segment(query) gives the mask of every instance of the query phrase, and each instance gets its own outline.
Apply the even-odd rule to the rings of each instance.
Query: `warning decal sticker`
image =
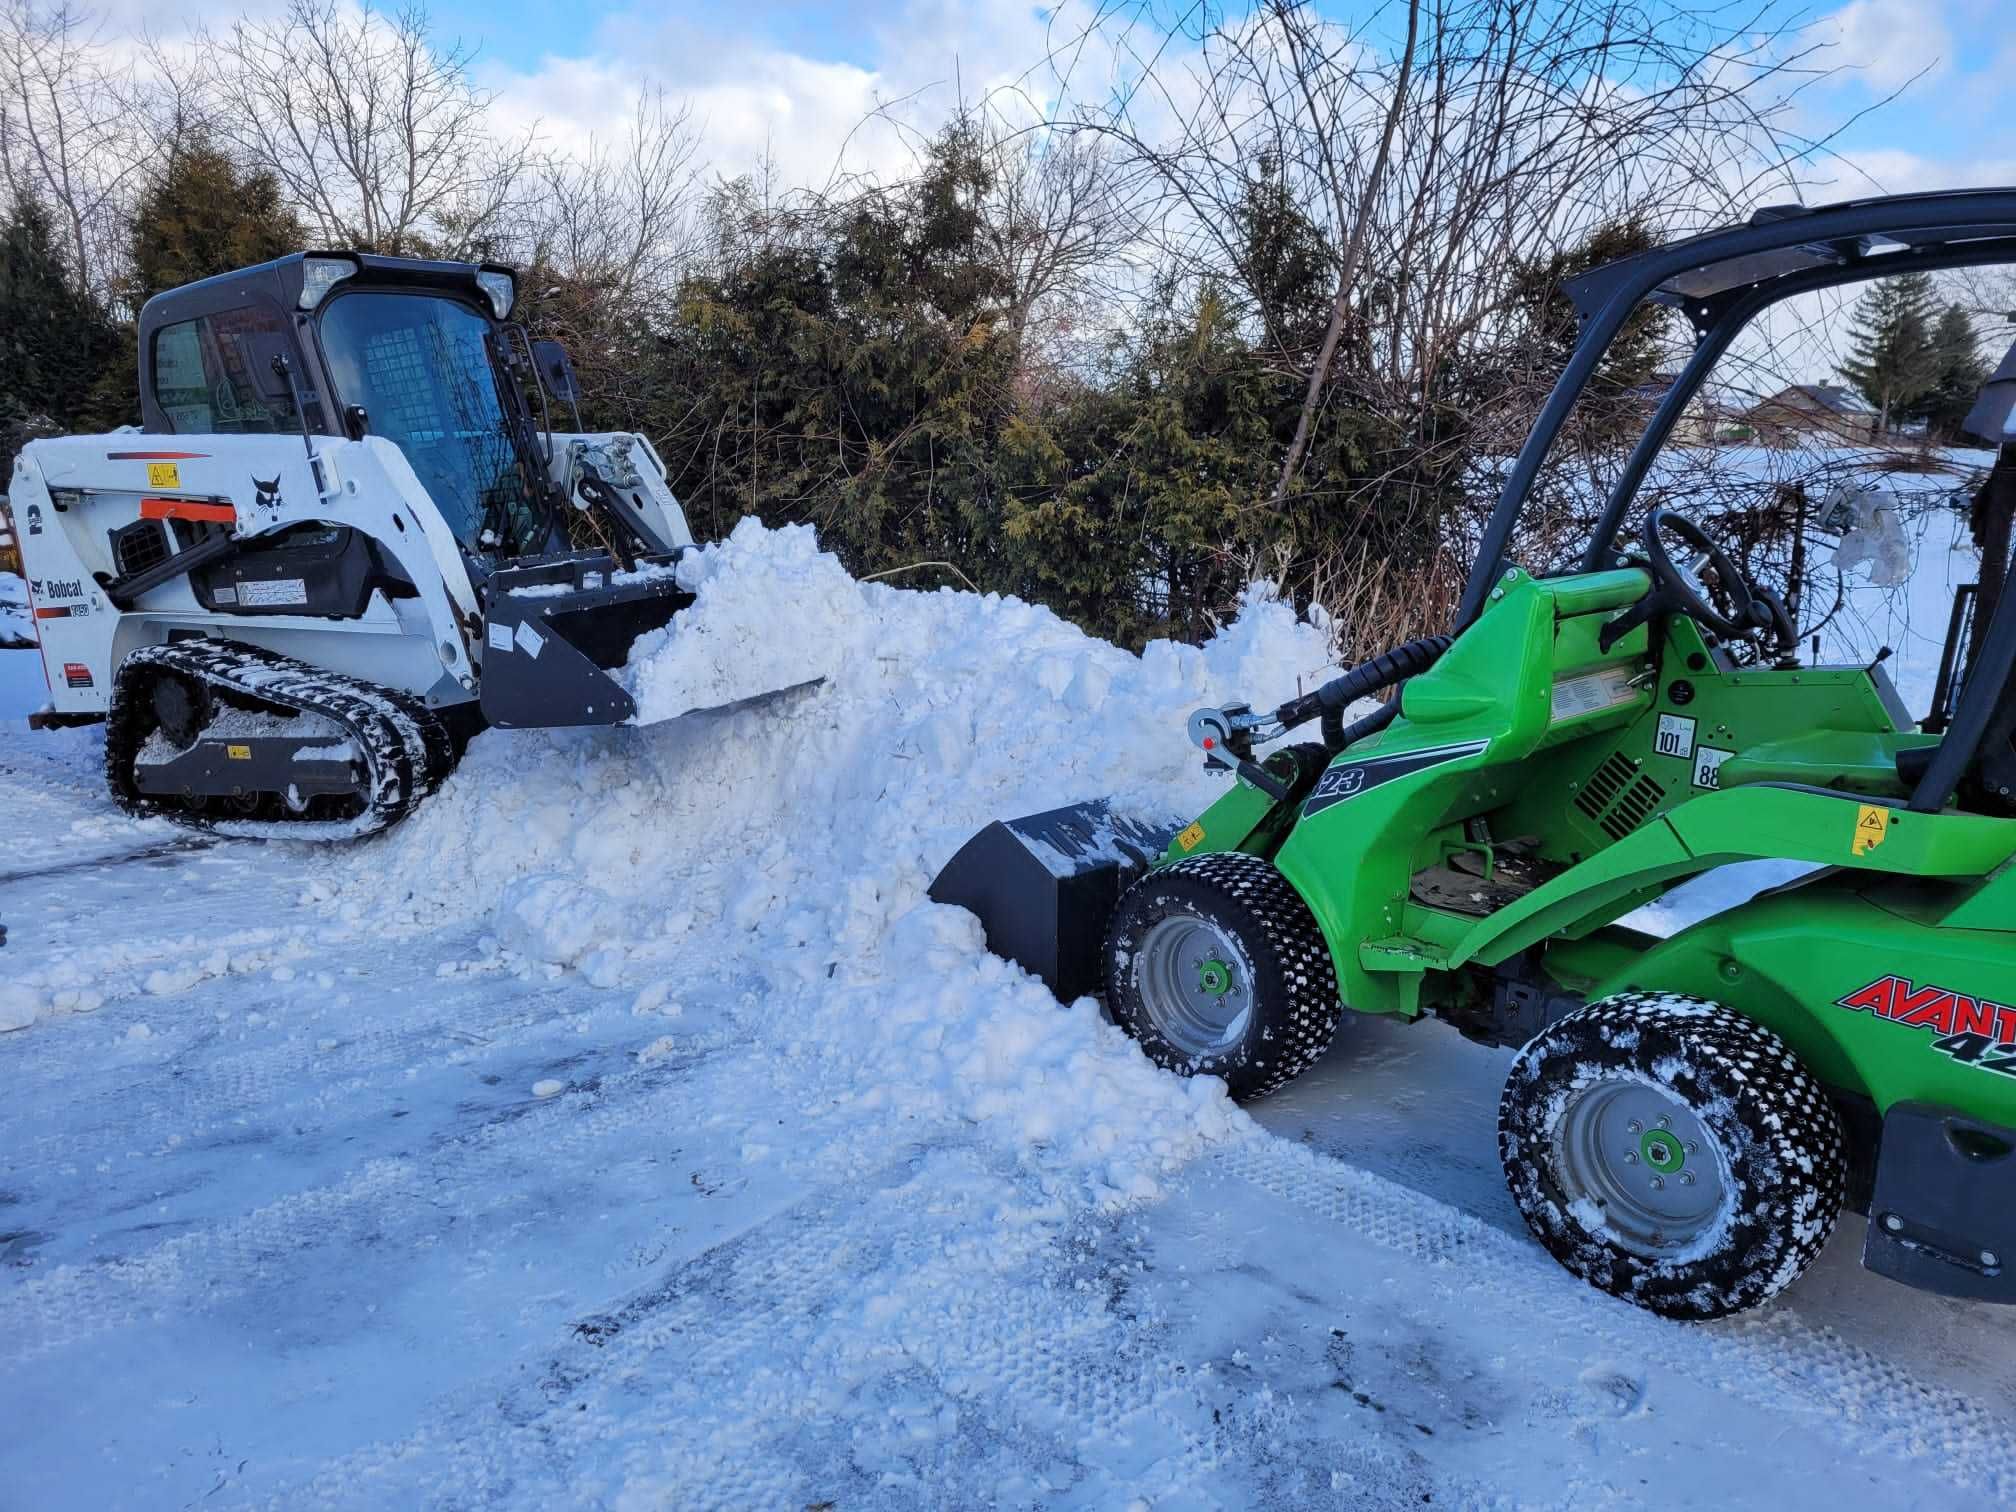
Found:
[[[1859,805],[1851,846],[1851,854],[1861,856],[1882,844],[1887,835],[1888,814],[1886,809],[1878,805]]]
[[[241,605],[265,607],[305,605],[309,601],[304,580],[296,578],[267,581],[243,580],[238,586]]]

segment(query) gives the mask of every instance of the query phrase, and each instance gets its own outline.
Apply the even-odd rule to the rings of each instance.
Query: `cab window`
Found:
[[[175,432],[186,434],[270,433],[297,430],[300,424],[283,380],[270,372],[272,355],[288,351],[291,344],[286,327],[276,312],[257,306],[214,313],[163,327],[153,337],[153,396]]]

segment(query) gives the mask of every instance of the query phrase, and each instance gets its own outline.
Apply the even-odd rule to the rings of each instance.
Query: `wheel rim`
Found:
[[[1553,1150],[1557,1176],[1570,1202],[1588,1201],[1601,1210],[1607,1234],[1628,1251],[1650,1258],[1667,1257],[1692,1245],[1719,1222],[1730,1193],[1717,1143],[1697,1115],[1677,1096],[1660,1087],[1636,1081],[1610,1081],[1581,1089],[1563,1110]]]
[[[1190,1056],[1203,1057],[1227,1051],[1243,1037],[1253,1010],[1254,974],[1244,952],[1228,933],[1210,921],[1187,916],[1174,916],[1158,921],[1143,938],[1136,954],[1137,983],[1143,1003],[1158,1034]]]

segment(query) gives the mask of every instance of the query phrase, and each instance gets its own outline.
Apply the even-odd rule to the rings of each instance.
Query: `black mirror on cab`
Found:
[[[543,339],[531,342],[535,364],[541,383],[554,399],[570,404],[578,404],[579,396],[578,384],[568,353],[562,344],[556,341]]]
[[[241,336],[239,344],[246,358],[247,375],[255,392],[262,400],[284,404],[291,409],[292,387],[289,376],[291,369],[291,343],[282,334],[254,331]]]
[[[354,441],[360,441],[369,433],[368,415],[364,406],[357,404],[350,404],[345,407],[343,413],[344,430],[347,437]]]

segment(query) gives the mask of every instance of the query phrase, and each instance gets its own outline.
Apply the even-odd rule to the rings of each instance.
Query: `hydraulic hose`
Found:
[[[1288,730],[1321,715],[1324,746],[1335,752],[1348,743],[1343,721],[1344,711],[1357,700],[1427,670],[1449,647],[1453,639],[1446,634],[1411,640],[1365,661],[1314,691],[1281,705],[1274,717]],[[1352,727],[1351,739],[1370,733],[1369,718],[1390,721],[1398,706],[1389,705],[1393,712],[1368,717]]]
[[[1397,694],[1372,712],[1342,730],[1336,743],[1327,747],[1333,754],[1389,726],[1400,713],[1400,698]]]

